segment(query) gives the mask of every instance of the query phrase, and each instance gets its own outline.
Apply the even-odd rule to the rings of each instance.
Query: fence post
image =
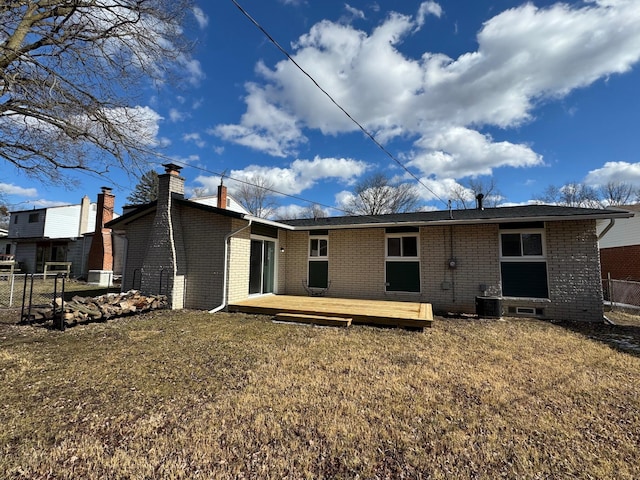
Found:
[[[610,272],[608,272],[607,274],[609,293],[610,301],[611,311],[614,311],[615,304],[614,302],[613,285]]]
[[[13,305],[13,299],[15,284],[15,274],[12,274],[11,277],[10,285],[9,302],[9,307],[11,308]]]

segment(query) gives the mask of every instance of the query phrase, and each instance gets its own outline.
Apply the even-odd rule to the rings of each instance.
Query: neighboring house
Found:
[[[218,207],[245,214],[250,214],[250,212],[231,196],[227,192],[226,188],[221,184],[218,188],[218,193],[217,195],[201,197],[193,197],[188,200],[190,201],[206,205]]]
[[[271,294],[306,295],[309,288],[326,289],[325,295],[332,297],[393,300],[431,303],[435,312],[475,312],[477,296],[499,297],[506,314],[579,321],[603,321],[603,303],[596,226],[596,221],[630,217],[630,212],[540,205],[369,216],[335,217],[273,222],[223,208],[195,203],[184,199],[184,179],[179,176],[180,167],[167,163],[165,173],[159,176],[158,201],[136,208],[106,225],[128,240],[122,289],[139,288],[145,293],[166,293],[174,309],[187,308],[216,310],[254,295]]]
[[[632,218],[616,219],[613,225],[599,243],[601,263],[602,278],[608,278],[622,280],[628,280],[640,282],[640,204],[619,207],[636,213]],[[601,231],[609,224],[600,227]]]
[[[111,216],[107,220],[113,217],[113,199],[108,188],[104,187],[97,204],[90,202],[89,197],[85,195],[79,204],[10,212],[8,239],[11,243],[11,252],[20,269],[27,273],[43,273],[46,262],[71,262],[71,277],[83,277],[87,275],[89,258],[97,222],[101,222],[102,206],[98,216],[98,208],[105,193],[111,197]]]
[[[11,241],[7,239],[8,235],[8,230],[0,227],[0,260],[3,260],[3,255],[8,258],[12,255]]]

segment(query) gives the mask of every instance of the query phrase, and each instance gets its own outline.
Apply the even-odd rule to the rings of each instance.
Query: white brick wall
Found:
[[[417,301],[431,303],[436,312],[475,313],[475,296],[486,295],[501,295],[499,247],[499,226],[494,224],[421,227],[420,231],[421,292],[417,294],[385,292],[385,228],[329,230],[329,278],[332,284],[326,295],[337,297]],[[503,299],[504,306],[529,306],[542,307],[547,318],[566,320],[601,321],[603,313],[599,258],[595,236],[595,221],[570,221],[566,222],[548,222],[546,228],[547,261],[550,299],[539,300],[515,299]],[[306,295],[302,283],[308,275],[308,232],[281,232],[280,244],[286,246],[280,265],[280,293],[292,295]],[[456,269],[448,267],[451,258],[456,259]]]

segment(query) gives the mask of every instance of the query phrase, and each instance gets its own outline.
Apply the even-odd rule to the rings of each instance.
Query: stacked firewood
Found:
[[[62,318],[67,325],[90,321],[99,321],[129,314],[164,308],[168,307],[167,297],[163,295],[157,295],[145,296],[135,289],[119,294],[111,293],[95,297],[85,297],[75,296],[69,301],[63,302],[61,298],[56,298],[51,306],[31,308],[30,317],[23,320],[42,323],[54,319],[54,314],[59,316],[62,311]]]

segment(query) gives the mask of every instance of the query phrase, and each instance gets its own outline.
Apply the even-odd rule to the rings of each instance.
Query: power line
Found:
[[[298,68],[304,75],[308,77],[319,90],[338,108],[380,149],[392,160],[398,165],[436,198],[446,205],[448,203],[444,200],[425,184],[399,160],[383,145],[358,121],[329,94],[295,59],[291,56],[287,50],[283,48],[267,30],[257,21],[235,0],[231,0],[234,5],[239,9],[242,14],[254,24],[282,54]]]

